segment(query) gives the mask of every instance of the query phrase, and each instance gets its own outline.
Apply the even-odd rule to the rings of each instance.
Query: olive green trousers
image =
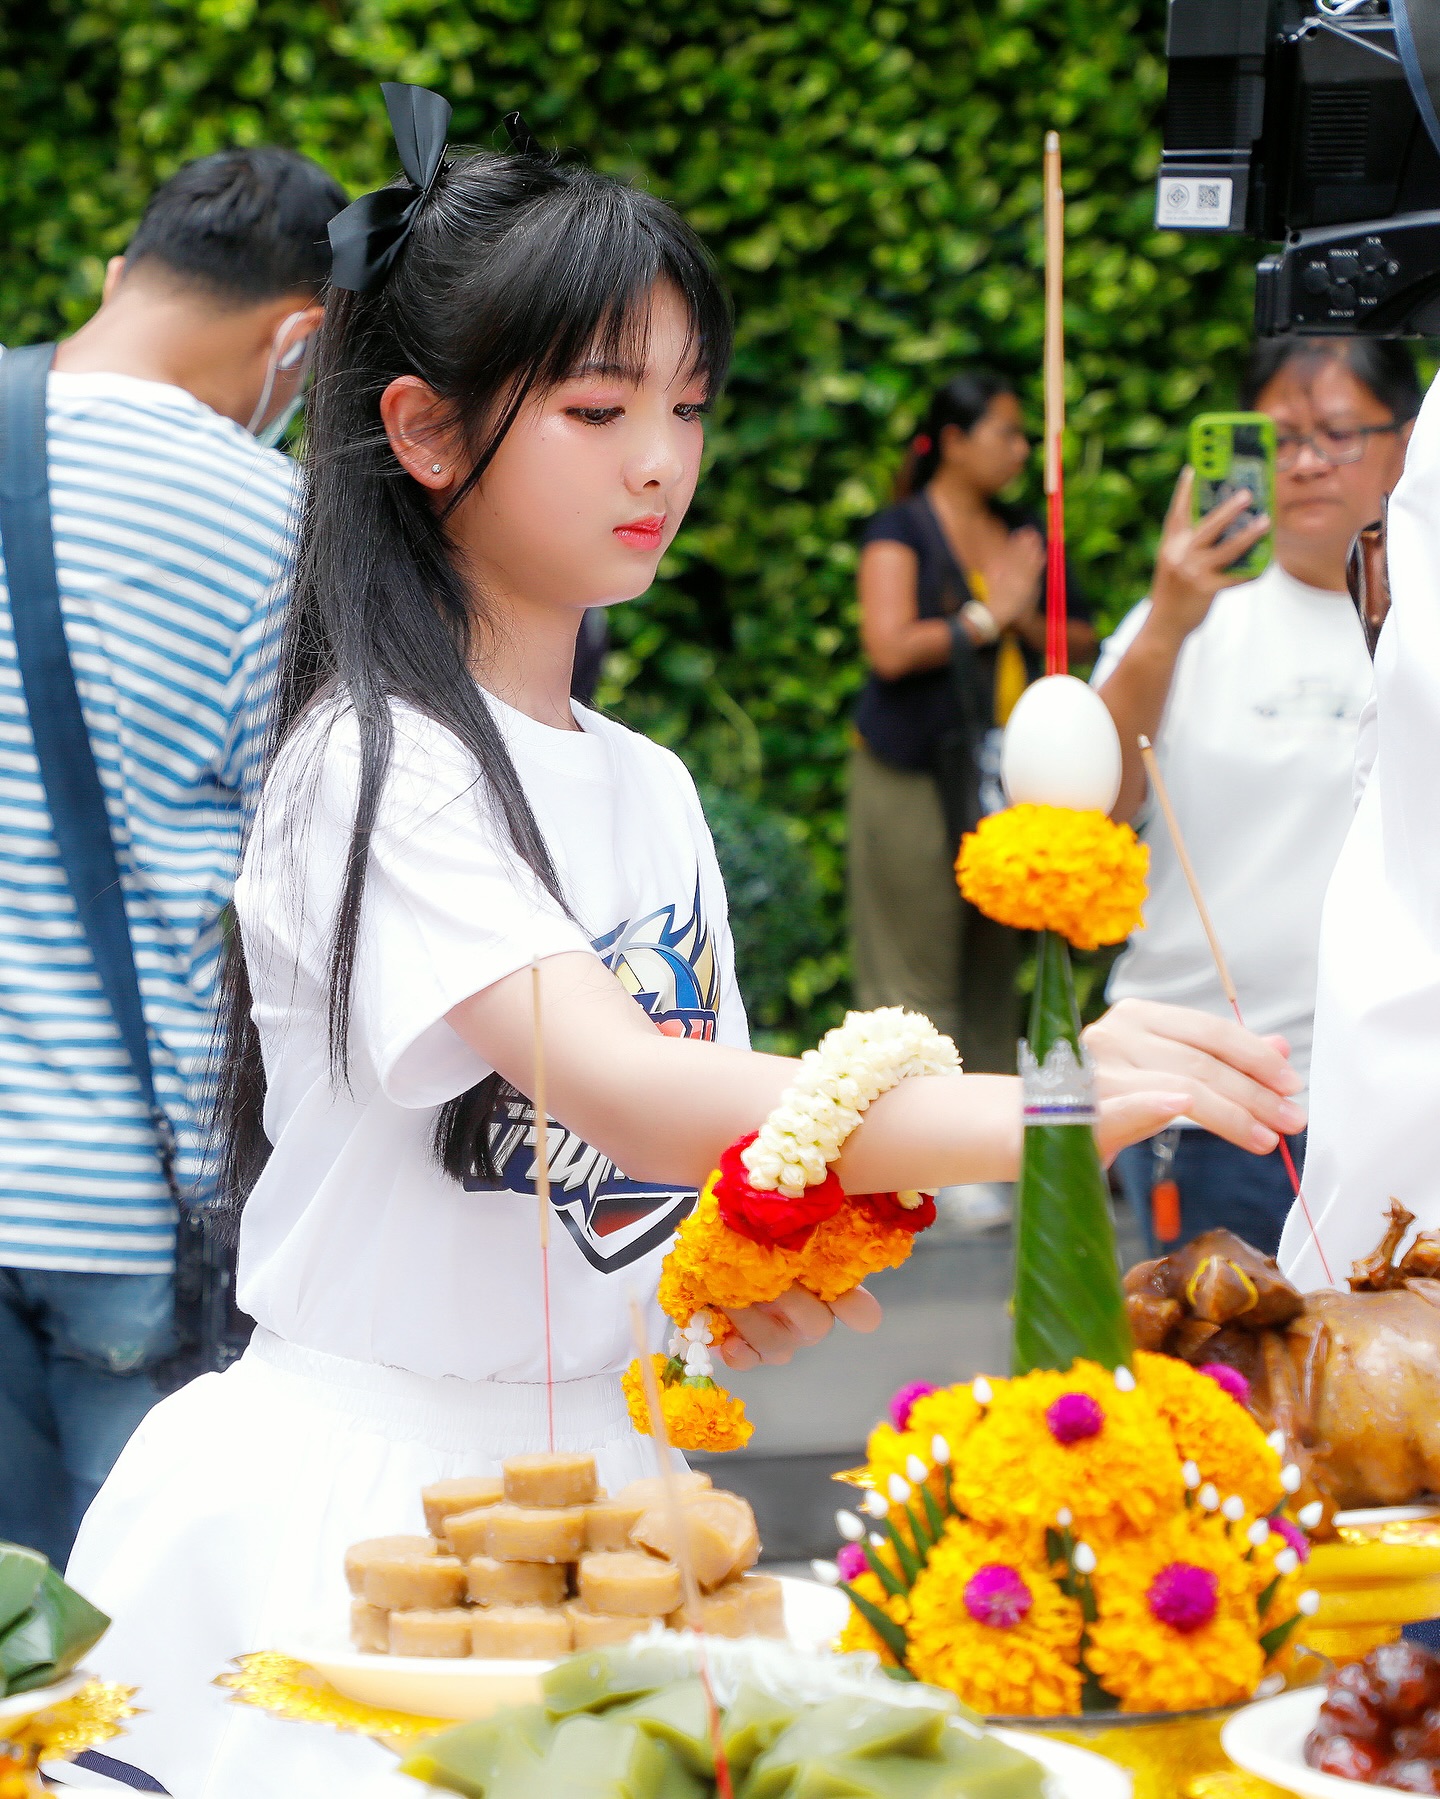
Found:
[[[923,1014],[958,1044],[966,1067],[973,1072],[1015,1073],[1021,1014],[1015,986],[1022,935],[985,917],[959,895],[938,787],[932,774],[891,767],[858,742],[851,752],[848,797],[848,886],[855,1004],[862,1009],[899,1004]]]

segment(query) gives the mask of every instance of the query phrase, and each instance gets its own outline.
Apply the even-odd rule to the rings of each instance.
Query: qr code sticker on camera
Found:
[[[1203,210],[1218,210],[1221,202],[1221,188],[1219,183],[1201,183],[1198,188],[1197,201],[1198,207]]]

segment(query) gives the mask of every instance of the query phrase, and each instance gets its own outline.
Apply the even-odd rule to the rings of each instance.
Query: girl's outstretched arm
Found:
[[[794,1077],[794,1060],[661,1034],[597,957],[567,952],[541,963],[548,1104],[555,1116],[636,1179],[700,1186],[728,1144],[759,1125]],[[1298,1084],[1279,1050],[1230,1023],[1171,1008],[1129,1003],[1092,1034],[1102,1093],[1100,1136],[1105,1155],[1158,1130],[1181,1113],[1250,1149],[1272,1149],[1275,1129],[1297,1130],[1304,1117],[1282,1097]],[[849,1192],[932,1189],[949,1184],[1014,1178],[1018,1167],[1022,1128],[1018,1080],[1008,1076],[953,1075],[912,1078],[873,1103],[836,1166]],[[534,1062],[532,980],[526,967],[452,1007],[447,1020],[467,1044],[520,1092],[531,1094]]]

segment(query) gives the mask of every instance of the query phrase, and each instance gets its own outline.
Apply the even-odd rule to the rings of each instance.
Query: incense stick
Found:
[[[1043,168],[1045,261],[1044,384],[1044,483],[1047,500],[1046,673],[1068,673],[1068,651],[1063,484],[1063,439],[1065,427],[1065,371],[1063,317],[1064,209],[1059,133],[1050,130],[1045,137]]]
[[[1149,784],[1163,815],[1179,863],[1201,922],[1224,993],[1238,1023],[1244,1028],[1245,1023],[1236,988],[1204,898],[1162,774],[1151,741],[1142,734],[1137,741]],[[1314,1242],[1327,1281],[1335,1285],[1285,1134],[1277,1131],[1278,1145],[1282,1161]]]
[[[703,1639],[705,1633],[699,1586],[678,1483],[675,1476],[661,1398],[640,1304],[632,1293],[629,1302],[632,1333],[640,1369],[668,1525],[682,1579],[686,1622],[701,1640],[699,1648],[699,1672],[704,1691],[716,1765],[716,1782],[720,1799],[733,1799],[733,1789],[724,1748],[718,1705],[715,1701]]]
[[[549,1452],[555,1453],[553,1346],[549,1268],[550,1221],[551,1208],[548,1157],[548,1120],[541,996],[541,977],[538,959],[531,959],[534,1035],[534,1091],[533,1098],[536,1189],[539,1208],[539,1233],[546,1375],[547,1436]]]

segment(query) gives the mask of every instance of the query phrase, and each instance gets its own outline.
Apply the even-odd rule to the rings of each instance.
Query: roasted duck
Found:
[[[1130,1321],[1139,1348],[1174,1354],[1192,1364],[1223,1363],[1243,1373],[1250,1385],[1250,1408],[1267,1432],[1279,1431],[1305,1479],[1300,1499],[1322,1498],[1327,1519],[1338,1509],[1407,1503],[1440,1490],[1440,1232],[1422,1232],[1398,1255],[1414,1217],[1393,1201],[1388,1228],[1376,1251],[1354,1264],[1347,1291],[1300,1292],[1281,1274],[1275,1261],[1224,1230],[1206,1232],[1170,1255],[1134,1266],[1124,1280]]]

